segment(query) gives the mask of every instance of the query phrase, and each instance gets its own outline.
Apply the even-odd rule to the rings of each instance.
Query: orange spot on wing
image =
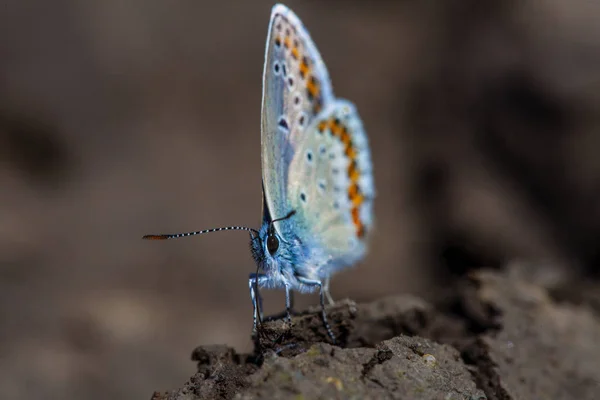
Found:
[[[356,151],[353,147],[349,146],[347,146],[345,153],[351,160],[354,160],[356,156]]]
[[[345,129],[338,119],[331,119],[329,125],[330,125],[330,129],[333,135],[336,136],[340,137],[343,143],[344,141],[343,136],[345,133]]]
[[[353,201],[354,197],[358,195],[358,190],[359,192],[358,186],[354,181],[350,186],[348,190],[349,199]]]
[[[292,56],[294,59],[298,59],[299,55],[299,52],[297,47],[293,47],[291,51]]]
[[[325,121],[321,121],[318,125],[318,129],[320,133],[324,132],[324,131],[327,127],[327,122]]]
[[[353,221],[355,224],[359,224],[360,223],[360,219],[359,212],[358,208],[353,208],[351,212],[353,220]]]
[[[313,98],[317,97],[319,90],[318,82],[317,82],[312,79],[311,79],[307,82],[306,86],[309,93],[309,96]]]
[[[310,68],[308,64],[307,59],[304,57],[299,67],[301,77],[303,78],[307,76],[310,70]]]
[[[350,135],[347,132],[345,128],[343,128],[341,134],[341,139],[344,144],[346,147],[346,151],[347,153],[349,149],[353,147],[352,146]]]
[[[357,236],[360,237],[364,237],[364,236],[366,232],[364,225],[361,223],[360,223],[357,228]]]
[[[286,36],[284,39],[283,44],[284,42],[284,46],[286,49],[290,47],[291,43],[291,42],[290,38]]]
[[[364,197],[362,194],[358,194],[352,201],[353,202],[353,206],[356,207],[360,206],[364,201],[365,198]]]
[[[357,182],[359,178],[360,175],[356,167],[356,162],[353,160],[349,166],[348,169],[348,175],[351,181],[353,182]]]
[[[352,215],[353,221],[356,227],[357,236],[361,237],[365,235],[365,230],[364,226],[360,220],[359,211],[357,207],[352,208]]]

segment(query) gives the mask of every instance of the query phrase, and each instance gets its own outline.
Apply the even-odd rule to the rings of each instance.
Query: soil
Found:
[[[236,399],[441,399],[495,400],[528,399],[596,399],[600,397],[600,371],[597,367],[600,351],[595,342],[600,335],[600,321],[590,307],[556,302],[546,290],[509,272],[482,270],[462,280],[454,307],[443,310],[415,297],[395,296],[364,304],[344,300],[326,309],[338,341],[334,346],[328,338],[316,308],[293,318],[291,326],[280,320],[263,323],[257,338],[254,354],[239,354],[227,346],[201,346],[193,351],[192,358],[197,364],[198,372],[181,388],[167,392],[155,392],[151,400]]]

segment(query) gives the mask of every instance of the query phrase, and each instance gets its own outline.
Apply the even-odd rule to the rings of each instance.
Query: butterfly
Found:
[[[333,305],[328,284],[332,275],[342,269],[353,265],[365,257],[373,224],[373,200],[375,193],[370,151],[366,134],[356,108],[351,102],[335,97],[326,67],[310,35],[294,12],[282,4],[276,4],[272,9],[267,36],[263,80],[261,127],[262,167],[262,224],[259,230],[241,226],[233,226],[186,233],[146,235],[144,239],[169,239],[225,230],[244,230],[250,232],[250,247],[258,272],[250,274],[248,282],[253,309],[253,332],[257,332],[257,321],[262,321],[262,302],[258,288],[284,289],[286,294],[286,318],[289,323],[292,304],[292,292],[319,292],[323,324],[331,340],[335,343],[335,336],[328,322],[325,307],[325,298]]]

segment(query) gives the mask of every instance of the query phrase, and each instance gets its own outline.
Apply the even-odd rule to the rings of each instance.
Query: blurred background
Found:
[[[148,399],[153,391],[180,387],[196,369],[189,356],[196,345],[222,343],[250,352],[251,310],[246,277],[254,270],[245,233],[229,232],[170,242],[142,242],[142,234],[193,230],[235,224],[258,227],[261,220],[260,125],[261,76],[271,1],[144,1],[7,0],[0,14],[0,397],[4,399]],[[510,260],[532,260],[523,273],[551,288],[578,288],[593,282],[599,258],[600,210],[600,2],[547,0],[359,1],[288,1],[310,31],[329,68],[336,94],[357,103],[371,142],[378,196],[375,203],[377,226],[367,260],[331,280],[333,297],[368,301],[384,295],[410,292],[440,304],[451,297],[451,280],[477,267],[501,268]],[[267,292],[264,299],[268,313],[282,310],[284,294]],[[317,296],[296,296],[299,309],[318,304]]]

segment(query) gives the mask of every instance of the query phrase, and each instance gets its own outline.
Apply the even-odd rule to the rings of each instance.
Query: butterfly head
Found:
[[[279,231],[275,228],[275,222],[286,220],[294,215],[296,211],[292,211],[284,217],[270,221],[265,221],[257,234],[251,235],[250,247],[252,255],[259,269],[266,271],[271,271],[280,269],[283,263],[291,263],[294,259],[294,242],[285,240]]]

